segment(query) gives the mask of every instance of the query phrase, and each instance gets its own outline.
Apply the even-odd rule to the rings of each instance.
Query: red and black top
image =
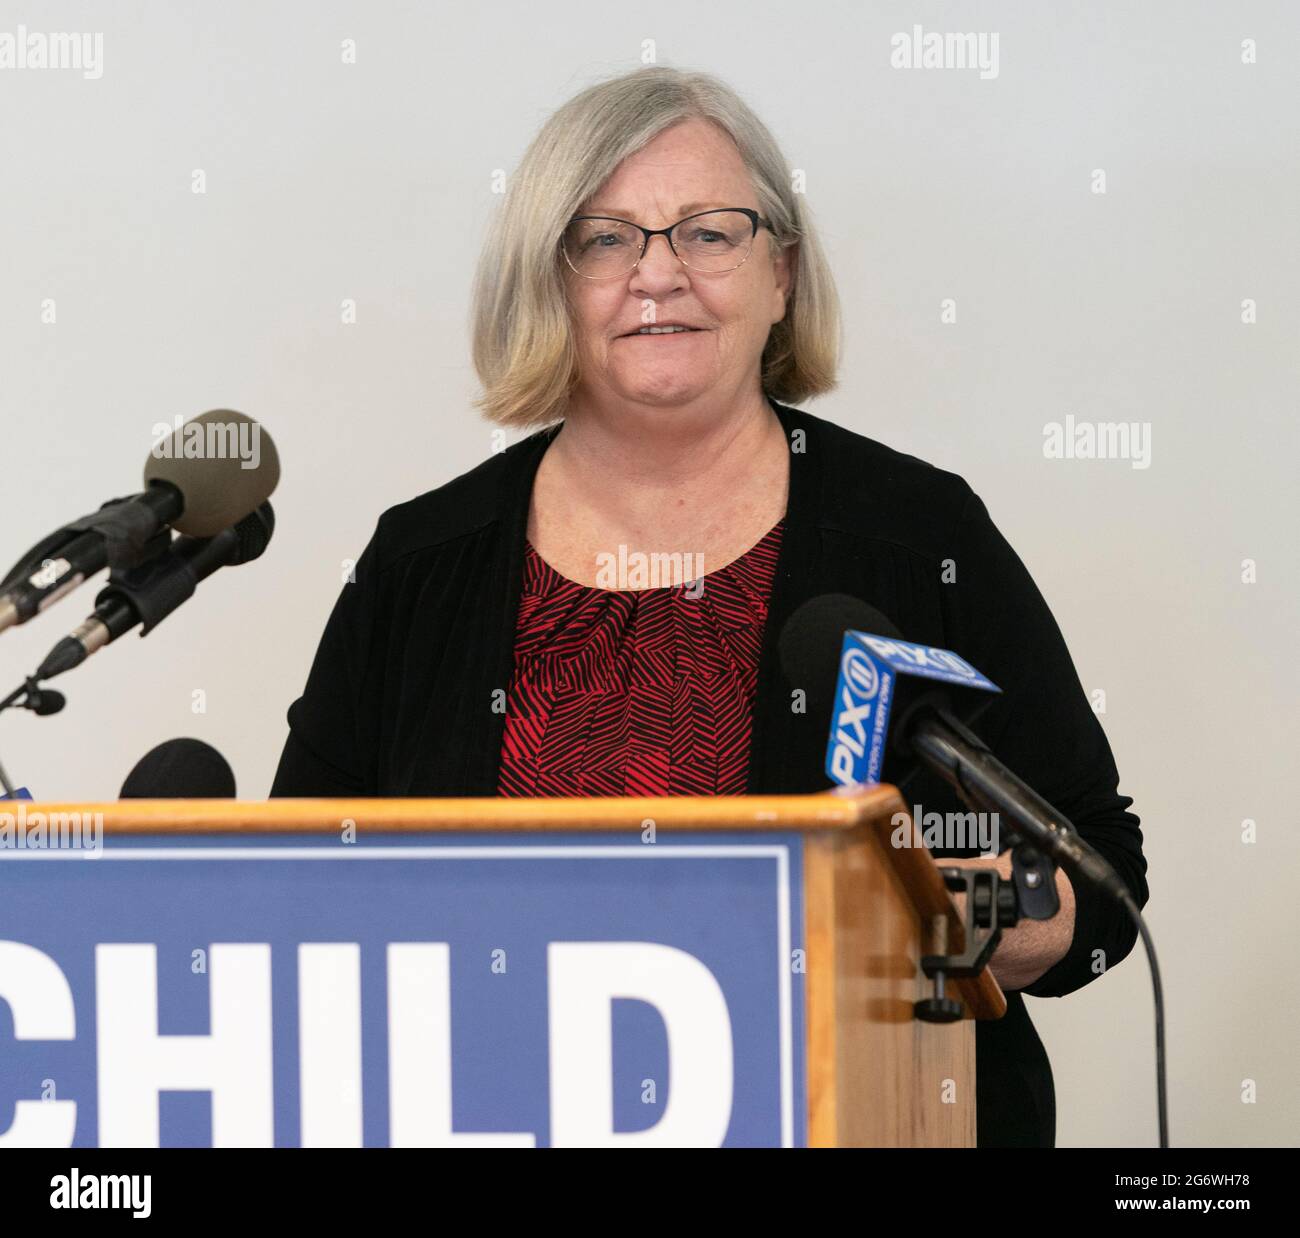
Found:
[[[585,586],[562,577],[527,544],[499,776],[499,793],[506,796],[732,795],[746,791],[758,660],[783,526],[781,521],[744,555],[692,584],[632,591]]]

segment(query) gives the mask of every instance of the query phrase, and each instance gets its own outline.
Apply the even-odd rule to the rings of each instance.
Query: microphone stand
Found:
[[[28,677],[23,683],[0,702],[0,712],[14,705],[31,710],[39,716],[45,716],[60,712],[66,704],[66,697],[59,691],[41,687],[35,677]],[[13,796],[15,789],[1,763],[0,766],[0,784],[3,788],[6,796]]]
[[[965,803],[977,811],[995,812],[1013,822],[1012,889],[1002,891],[999,874],[987,870],[947,869],[943,879],[950,890],[966,890],[967,949],[959,956],[926,956],[921,965],[935,981],[935,995],[918,1004],[918,1018],[950,1022],[954,1005],[943,990],[945,975],[976,975],[995,950],[1002,928],[1014,925],[1021,916],[1020,893],[1028,894],[1025,918],[1042,919],[1056,913],[1055,865],[1058,860],[1070,875],[1098,888],[1123,907],[1135,925],[1148,959],[1154,1000],[1159,1147],[1169,1147],[1163,989],[1154,943],[1137,902],[1109,863],[1080,837],[1070,821],[1002,764],[975,734],[930,699],[922,698],[904,715],[895,745],[906,756],[914,756],[955,788]]]

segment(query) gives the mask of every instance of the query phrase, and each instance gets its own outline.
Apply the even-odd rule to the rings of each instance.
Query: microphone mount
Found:
[[[999,944],[1003,929],[1016,926],[1022,919],[1049,920],[1059,911],[1059,897],[1055,882],[1056,864],[1028,841],[1016,836],[1011,847],[1012,878],[1008,881],[992,868],[937,866],[948,891],[965,895],[963,920],[965,949],[959,953],[946,953],[946,934],[941,929],[936,947],[941,953],[923,955],[920,963],[923,973],[935,983],[932,995],[913,1004],[916,1019],[936,1023],[956,1022],[962,1018],[962,1005],[946,995],[946,979],[974,977],[984,970]]]
[[[95,512],[69,523],[34,546],[11,569],[0,584],[0,630],[27,621],[105,566],[119,572],[149,561],[167,548],[171,537],[170,523],[185,507],[180,491],[169,482],[155,479],[143,493],[110,500]]]

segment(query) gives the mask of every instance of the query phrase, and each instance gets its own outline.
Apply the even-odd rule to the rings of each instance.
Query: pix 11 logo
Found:
[[[998,687],[951,650],[851,630],[845,634],[834,697],[836,710],[828,743],[825,770],[830,780],[843,786],[879,783],[883,769],[890,716],[900,690],[911,686],[940,683],[957,692],[998,693]]]

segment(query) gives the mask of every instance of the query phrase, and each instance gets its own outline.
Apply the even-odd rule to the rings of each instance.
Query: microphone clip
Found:
[[[66,705],[66,698],[64,694],[56,690],[41,686],[39,680],[32,676],[28,676],[21,685],[6,697],[0,700],[0,711],[12,707],[27,709],[42,717],[60,712]]]
[[[965,948],[961,953],[924,954],[921,959],[922,972],[934,982],[933,995],[912,1004],[917,1020],[935,1023],[950,1023],[962,1019],[962,1003],[947,995],[946,982],[949,977],[964,978],[976,976],[984,969],[999,943],[1002,928],[1013,926],[1019,918],[1014,884],[1005,882],[993,868],[940,867],[939,872],[948,891],[965,893],[964,914]],[[948,919],[941,916],[935,922],[938,949],[946,952]]]
[[[59,712],[66,706],[66,697],[62,692],[46,687],[42,687],[34,677],[28,677],[25,682],[26,693],[20,707],[33,711],[39,716],[48,716]]]
[[[962,1004],[946,994],[947,977],[964,978],[978,975],[986,966],[1000,941],[1002,929],[1013,927],[1022,919],[1048,920],[1059,911],[1055,861],[1027,842],[1017,838],[1011,848],[1012,879],[1004,879],[994,868],[946,867],[940,862],[939,871],[949,892],[965,893],[964,908],[965,950],[958,954],[943,953],[922,955],[921,971],[934,982],[933,996],[914,1002],[913,1011],[919,1021],[942,1023],[958,1021],[962,1016]],[[938,950],[945,951],[947,918],[940,920]]]

